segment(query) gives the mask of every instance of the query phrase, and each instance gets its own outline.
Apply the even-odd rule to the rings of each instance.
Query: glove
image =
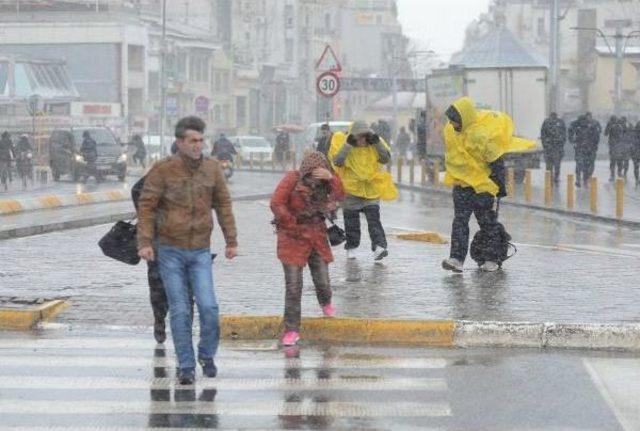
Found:
[[[370,134],[368,134],[366,139],[368,144],[371,145],[376,145],[380,142],[380,138],[378,134],[372,133]]]
[[[357,143],[357,141],[354,135],[350,134],[349,134],[347,138],[347,144],[348,144],[355,147]]]

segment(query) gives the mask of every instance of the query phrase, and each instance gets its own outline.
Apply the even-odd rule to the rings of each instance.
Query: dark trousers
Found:
[[[284,323],[286,331],[299,331],[301,318],[301,304],[303,285],[303,267],[287,264],[283,264],[285,279],[285,300]],[[318,301],[321,306],[327,305],[331,302],[332,294],[328,270],[328,264],[314,250],[309,258],[308,263],[315,288]]]
[[[634,158],[632,159],[633,165],[634,176],[637,183],[638,182],[640,181],[640,158]]]
[[[493,208],[495,198],[491,195],[487,193],[477,194],[471,187],[463,188],[458,186],[453,189],[454,213],[454,220],[452,226],[451,244],[450,257],[464,262],[468,252],[469,244],[469,223],[472,213],[474,214],[481,230],[486,232],[489,238],[494,238],[499,242],[501,230],[500,225],[497,220],[497,215]]]
[[[362,210],[343,210],[346,238],[346,242],[345,249],[355,249],[359,247],[361,238],[361,233],[360,212],[363,212],[367,221],[368,229],[371,241],[371,249],[374,250],[378,246],[385,249],[387,248],[387,244],[385,232],[380,220],[380,206],[377,204],[364,207]]]
[[[166,294],[160,275],[157,261],[148,262],[148,279],[150,300],[155,322],[159,323],[164,322],[168,312],[168,302]]]
[[[616,174],[617,169],[617,177],[626,177],[629,169],[629,159],[610,159],[610,165],[611,179],[615,178]]]
[[[575,175],[577,184],[586,184],[591,176],[593,172],[591,158],[589,154],[576,153],[576,164]],[[595,163],[595,159],[593,163]]]
[[[552,178],[554,182],[559,182],[560,176],[561,165],[562,157],[561,155],[553,154],[545,154],[545,158],[546,170],[551,172]]]

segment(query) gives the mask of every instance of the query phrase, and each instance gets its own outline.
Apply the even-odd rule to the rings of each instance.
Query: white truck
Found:
[[[538,142],[535,149],[529,151],[509,154],[505,157],[505,165],[509,168],[514,168],[516,182],[522,182],[526,169],[539,169],[542,150],[539,138],[541,125],[546,116],[546,90],[545,71],[541,69],[477,69],[451,68],[436,71],[426,78],[427,161],[431,163],[436,160],[440,160],[440,166],[444,166],[444,154],[443,129],[447,121],[444,113],[451,103],[460,97],[467,96],[474,100],[478,108],[505,112],[513,118],[515,126],[515,135]]]

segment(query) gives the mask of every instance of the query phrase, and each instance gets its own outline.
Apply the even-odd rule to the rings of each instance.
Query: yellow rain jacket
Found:
[[[477,110],[472,99],[464,97],[454,102],[453,105],[461,115],[462,121],[462,132],[456,132],[450,121],[444,128],[446,174],[444,182],[448,185],[453,186],[472,187],[476,193],[489,193],[494,196],[498,194],[499,188],[490,178],[491,170],[489,164],[508,153],[532,149],[536,144],[532,141],[519,138],[513,136],[514,126],[512,119],[506,113],[484,110]]]
[[[335,132],[332,138],[328,156],[334,170],[340,178],[347,194],[371,200],[379,199],[386,200],[393,200],[397,198],[398,192],[393,182],[392,175],[385,171],[383,165],[378,162],[378,152],[373,146],[361,147],[355,147],[350,150],[343,167],[336,166],[333,161],[335,157],[346,144],[347,134],[340,132]],[[383,145],[390,151],[389,145],[381,138]]]

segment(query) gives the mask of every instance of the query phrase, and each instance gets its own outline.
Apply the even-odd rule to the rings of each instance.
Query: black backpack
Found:
[[[475,234],[470,246],[470,257],[480,266],[489,261],[496,262],[500,268],[504,262],[514,256],[517,252],[516,246],[511,242],[512,238],[501,223],[498,223],[499,227],[499,231],[498,238],[490,238],[486,232],[481,230]],[[498,200],[496,215],[497,219],[499,212],[500,199]]]

